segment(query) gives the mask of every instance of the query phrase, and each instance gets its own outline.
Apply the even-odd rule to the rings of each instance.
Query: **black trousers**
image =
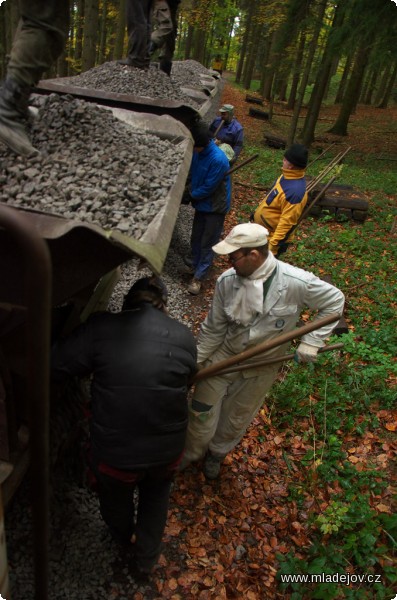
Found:
[[[139,68],[145,68],[149,67],[150,61],[149,52],[149,48],[151,36],[151,20],[152,0],[127,0],[126,7],[126,15],[128,38],[128,57],[133,65]]]
[[[138,569],[150,570],[156,563],[161,551],[161,543],[166,523],[170,490],[174,472],[173,468],[168,466],[161,466],[138,471],[128,474],[128,481],[122,481],[102,472],[100,468],[95,470],[101,515],[115,540],[133,550]],[[133,535],[135,536],[135,541],[131,547],[130,543]],[[137,490],[137,500],[135,494]]]

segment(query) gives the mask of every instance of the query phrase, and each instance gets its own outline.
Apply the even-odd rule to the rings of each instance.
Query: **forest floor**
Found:
[[[202,473],[200,464],[193,465],[177,476],[172,495],[166,534],[166,549],[160,560],[153,582],[159,597],[175,600],[209,600],[244,598],[249,600],[361,597],[340,591],[329,595],[310,592],[289,593],[281,588],[277,576],[280,566],[279,557],[292,552],[303,559],[311,543],[311,533],[306,521],[312,510],[319,513],[328,506],[332,494],[340,491],[331,487],[320,491],[315,479],[316,473],[302,466],[300,460],[309,448],[304,436],[296,427],[287,443],[288,432],[278,430],[272,420],[275,409],[274,404],[264,406],[241,442],[227,457],[219,481],[207,482]],[[334,141],[352,145],[358,155],[375,157],[385,152],[397,156],[397,142],[388,129],[396,124],[397,108],[384,110],[360,107],[350,123],[348,139],[322,134],[315,148]],[[397,474],[391,460],[396,454],[396,411],[380,411],[379,417],[385,426],[383,439],[367,431],[363,439],[347,438],[351,462],[371,459],[379,469],[388,468],[390,485],[382,495],[375,498],[378,510],[390,514],[392,509],[391,497]],[[282,105],[275,106],[273,125],[248,116],[250,104],[245,101],[246,91],[238,90],[226,81],[221,102],[234,104],[236,117],[244,125],[246,146],[263,144],[264,131],[281,136],[289,119],[276,114],[286,112]],[[233,177],[233,208],[226,219],[225,234],[239,221],[240,207],[245,204],[255,207],[265,193],[251,185],[245,168]],[[196,334],[209,308],[216,279],[228,266],[225,259],[221,257],[216,260],[201,296],[191,298],[190,322],[194,321]],[[290,489],[291,478],[300,480],[305,499],[303,507],[291,499]],[[322,111],[321,117],[329,128],[337,115],[337,108],[333,106]],[[361,598],[388,598],[381,593],[376,595],[367,590]],[[147,596],[137,593],[133,600],[144,600]],[[301,229],[301,236],[305,237],[306,224]],[[281,170],[275,170],[275,179]]]

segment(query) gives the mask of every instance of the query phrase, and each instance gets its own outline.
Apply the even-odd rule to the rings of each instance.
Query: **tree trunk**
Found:
[[[271,39],[267,36],[264,42],[264,50],[262,59],[261,63],[262,65],[260,77],[259,92],[262,97],[264,94],[264,86],[266,77],[267,69],[267,64],[270,54],[271,43]]]
[[[76,39],[75,46],[74,58],[75,64],[75,69],[73,69],[73,73],[81,71],[82,48],[83,46],[83,38],[84,20],[85,4],[84,0],[78,0],[77,5],[77,10],[75,14]]]
[[[106,53],[107,31],[108,27],[107,22],[107,0],[102,0],[102,9],[100,21],[100,41],[99,46],[97,63],[100,64],[104,63],[106,59]]]
[[[392,67],[392,63],[388,63],[383,73],[383,74],[378,91],[375,97],[374,103],[375,105],[379,104],[382,100],[385,94],[387,86],[387,82],[388,82]]]
[[[360,95],[360,91],[364,75],[368,60],[368,45],[366,40],[365,42],[357,51],[355,62],[346,90],[338,118],[333,126],[328,132],[331,133],[344,136],[348,135],[347,128],[350,116],[355,108],[357,104]]]
[[[302,133],[302,143],[309,147],[314,138],[314,134],[320,110],[323,97],[325,92],[332,67],[334,54],[332,45],[333,37],[333,33],[339,30],[343,22],[344,16],[344,10],[340,8],[343,5],[338,5],[335,10],[332,28],[329,34],[319,70],[311,96],[307,113]]]
[[[306,36],[305,32],[301,32],[296,58],[295,63],[293,69],[293,74],[289,96],[287,106],[288,109],[292,110],[295,104],[297,91],[299,83],[300,74],[302,70],[303,57],[306,40]]]
[[[250,0],[248,7],[248,12],[246,16],[245,23],[245,27],[239,61],[237,66],[236,75],[235,82],[239,84],[241,79],[249,40],[250,36],[252,22],[252,18],[254,14],[255,10],[255,0]]]
[[[99,0],[86,0],[85,5],[84,36],[84,41],[82,55],[82,72],[87,71],[95,66],[96,52],[96,48],[98,37],[99,9]]]
[[[190,59],[193,45],[194,31],[194,30],[193,26],[189,25],[188,28],[186,39],[186,43],[185,48],[184,57],[185,61]]]
[[[250,88],[256,61],[258,45],[257,42],[262,26],[256,22],[252,29],[252,33],[250,41],[248,45],[247,52],[247,57],[246,59],[243,77],[243,84],[245,89],[249,90]]]
[[[372,103],[372,97],[374,92],[376,88],[377,80],[379,75],[379,71],[377,68],[373,68],[372,73],[372,74],[365,97],[363,99],[363,103],[367,105],[371,105]]]
[[[346,60],[343,72],[338,88],[334,103],[337,104],[342,103],[343,97],[350,72],[353,60],[353,54],[349,54],[346,59]]]
[[[304,100],[306,89],[310,75],[314,55],[316,50],[317,40],[321,29],[321,25],[327,2],[327,0],[324,0],[320,8],[320,14],[315,32],[313,33],[313,37],[310,43],[305,67],[299,88],[297,99],[295,103],[294,110],[287,139],[287,144],[290,145],[294,142],[300,113]]]
[[[120,0],[119,5],[119,14],[118,18],[116,34],[115,38],[114,55],[114,60],[121,59],[125,54],[124,48],[126,33],[126,0]]]
[[[228,60],[229,56],[233,30],[235,21],[235,17],[231,17],[231,21],[230,25],[229,32],[227,39],[226,53],[224,59],[224,69],[226,72],[227,68]]]
[[[392,75],[390,76],[388,84],[386,88],[384,96],[381,102],[377,107],[382,109],[387,108],[388,102],[390,98],[393,89],[397,74],[397,63],[395,63],[394,69]]]

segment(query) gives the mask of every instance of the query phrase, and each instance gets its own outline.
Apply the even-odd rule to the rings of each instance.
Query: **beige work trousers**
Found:
[[[185,460],[190,462],[200,460],[205,454],[208,449],[215,455],[223,457],[237,445],[264,402],[266,395],[276,378],[278,371],[278,365],[272,365],[262,370],[255,376],[244,377],[242,372],[211,378],[198,382],[195,388],[193,398],[189,404],[189,419],[185,452]],[[210,410],[201,410],[202,405],[210,406]]]

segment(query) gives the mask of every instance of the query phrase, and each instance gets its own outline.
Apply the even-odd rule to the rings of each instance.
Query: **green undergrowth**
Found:
[[[321,276],[327,275],[346,295],[345,315],[350,333],[330,339],[330,343],[343,342],[344,350],[322,355],[315,365],[286,367],[278,384],[273,387],[269,400],[272,422],[286,437],[286,443],[295,436],[301,436],[308,450],[299,460],[285,448],[286,460],[298,467],[300,479],[290,478],[289,500],[303,510],[308,497],[315,499],[308,513],[307,526],[310,530],[311,546],[279,556],[279,586],[291,600],[360,598],[388,599],[394,597],[397,589],[397,516],[376,509],[391,481],[389,468],[375,459],[384,452],[383,445],[395,437],[395,432],[387,430],[379,415],[396,408],[397,357],[397,239],[391,228],[397,214],[396,196],[397,176],[383,162],[381,168],[371,169],[371,158],[351,156],[341,170],[337,180],[369,194],[369,215],[363,223],[328,216],[306,219],[297,233],[297,241],[282,259]],[[260,158],[255,161],[247,180],[259,185],[271,185],[279,172],[283,151],[247,148],[247,154],[260,151]],[[357,576],[350,585],[330,580],[314,584],[281,582],[281,574],[335,574],[380,575],[361,583]],[[367,435],[371,436],[371,452],[356,464],[350,460],[349,448],[363,444]],[[242,204],[237,216],[240,221],[246,220],[253,207]],[[314,176],[321,168],[320,160],[309,172]],[[329,485],[334,492],[325,494]]]

